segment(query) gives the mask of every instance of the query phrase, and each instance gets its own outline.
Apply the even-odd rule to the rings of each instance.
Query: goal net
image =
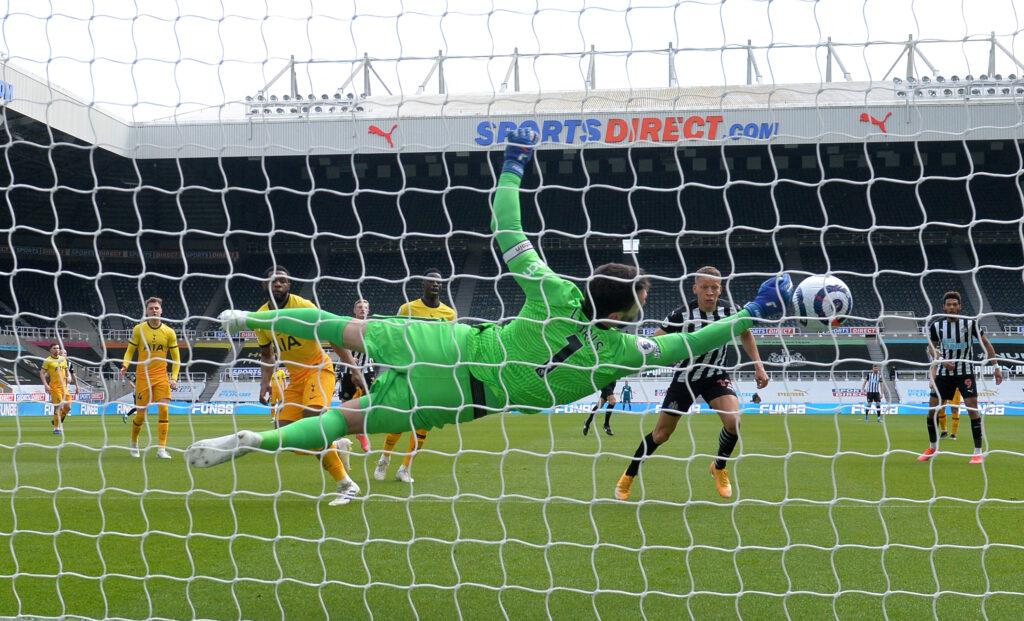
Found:
[[[1024,606],[1021,485],[1024,343],[1021,297],[1024,271],[1019,20],[1013,3],[598,2],[562,3],[243,3],[17,2],[6,2],[0,66],[2,122],[0,285],[0,535],[9,554],[0,562],[0,616],[111,618],[680,618],[944,617],[1010,619]],[[500,325],[516,317],[528,300],[490,229],[503,148],[519,128],[532,128],[541,139],[519,192],[523,230],[549,268],[585,292],[600,265],[618,263],[643,269],[651,283],[645,306],[625,331],[646,340],[743,305],[774,274],[836,276],[848,285],[855,304],[842,326],[818,333],[792,319],[762,322],[695,367],[651,367],[535,415],[508,412],[388,439],[383,433],[323,452],[262,451],[210,469],[189,468],[184,450],[197,441],[245,430],[260,432],[340,403],[361,387],[337,352],[324,345],[331,362],[302,356],[318,347],[277,331],[228,333],[216,318],[224,309],[253,310],[291,293],[337,315],[419,313],[475,326]],[[922,464],[931,387],[927,324],[943,315],[947,291],[956,293],[997,354],[1002,383],[984,346],[943,334],[940,348],[966,348],[964,404],[937,420],[937,456]],[[697,299],[705,266],[722,273],[719,301]],[[282,360],[290,371],[269,407],[266,377]],[[983,464],[969,464],[980,429]],[[584,331],[598,349],[602,325]]]

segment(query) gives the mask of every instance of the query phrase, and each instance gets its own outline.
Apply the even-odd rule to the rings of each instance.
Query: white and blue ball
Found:
[[[796,288],[792,299],[799,324],[806,328],[825,330],[840,326],[853,311],[853,296],[848,286],[836,276],[818,275],[806,278]]]

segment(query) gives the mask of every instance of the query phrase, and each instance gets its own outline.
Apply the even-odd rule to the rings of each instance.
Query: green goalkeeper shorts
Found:
[[[458,422],[467,422],[503,407],[504,402],[469,373],[468,366],[471,340],[476,328],[462,324],[392,317],[371,319],[368,323],[364,337],[366,354],[377,363],[389,367],[373,384],[369,395],[360,398],[360,406],[366,414],[365,433],[395,433],[415,429],[431,429]]]

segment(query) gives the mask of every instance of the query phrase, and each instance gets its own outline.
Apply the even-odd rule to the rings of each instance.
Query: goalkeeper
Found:
[[[526,237],[520,224],[519,187],[537,137],[530,129],[521,129],[510,137],[502,172],[494,198],[491,225],[506,263],[526,295],[526,303],[516,318],[507,323],[475,326],[392,317],[361,320],[312,309],[289,309],[259,312],[225,311],[220,318],[229,333],[245,329],[270,330],[299,338],[324,340],[348,349],[364,352],[389,369],[378,378],[368,395],[344,402],[342,406],[275,430],[260,432],[246,431],[194,443],[185,454],[191,466],[209,467],[256,450],[317,449],[349,434],[398,433],[468,422],[497,411],[535,413],[583,398],[609,383],[649,366],[669,366],[719,347],[752,326],[754,318],[773,319],[781,316],[791,297],[792,285],[788,275],[771,278],[762,285],[757,297],[738,313],[691,333],[672,333],[649,339],[618,331],[636,320],[648,294],[649,282],[635,267],[610,263],[597,268],[584,291],[550,271]]]

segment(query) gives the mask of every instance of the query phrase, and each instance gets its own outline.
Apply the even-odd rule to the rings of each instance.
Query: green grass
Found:
[[[615,437],[580,435],[582,416],[495,417],[433,433],[416,463],[414,497],[404,483],[372,481],[373,458],[353,457],[353,473],[367,497],[346,507],[330,507],[316,497],[331,489],[311,457],[254,455],[216,469],[188,471],[179,452],[171,462],[131,459],[124,448],[129,430],[115,417],[69,419],[65,444],[58,449],[45,417],[0,420],[0,537],[0,615],[254,619],[383,618],[581,618],[801,618],[1018,618],[1024,603],[1024,555],[1020,526],[1024,521],[1024,421],[991,417],[986,426],[995,450],[984,467],[968,466],[966,456],[942,455],[931,464],[918,464],[913,455],[925,446],[922,417],[891,418],[884,426],[855,418],[751,416],[744,419],[743,458],[733,467],[736,501],[718,499],[706,469],[720,428],[716,416],[685,417],[673,438],[645,467],[630,504],[610,501],[613,485],[654,417],[615,416]],[[170,437],[175,447],[233,429],[232,417],[173,417]],[[265,428],[263,418],[238,417],[238,426]],[[967,424],[964,437],[952,446],[966,454],[972,447]]]

